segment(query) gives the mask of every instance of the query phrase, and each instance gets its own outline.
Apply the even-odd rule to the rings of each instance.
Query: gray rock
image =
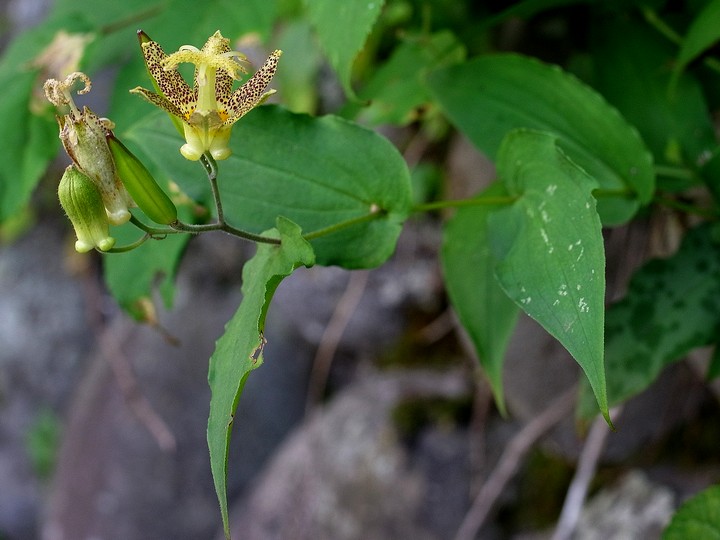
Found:
[[[0,487],[0,537],[4,534],[12,538],[28,538],[33,537],[41,503],[44,481],[35,470],[28,454],[27,437],[40,414],[50,414],[60,421],[67,408],[78,379],[86,364],[86,356],[93,343],[93,335],[89,332],[81,284],[62,267],[64,240],[55,222],[43,222],[14,244],[0,248]]]
[[[625,475],[617,485],[603,490],[590,500],[583,511],[575,536],[575,540],[634,540],[638,539],[649,540],[659,539],[664,528],[669,521],[674,511],[674,497],[672,491],[662,486],[653,484],[642,472],[632,471]]]
[[[409,538],[428,540],[443,538],[436,530],[447,524],[447,516],[437,512],[433,515],[427,510],[450,485],[456,493],[467,493],[466,438],[457,434],[443,440],[442,436],[428,438],[420,445],[425,447],[424,458],[411,459],[399,439],[391,418],[392,408],[404,399],[420,397],[438,397],[455,398],[467,394],[469,385],[463,376],[433,372],[401,372],[370,376],[348,387],[285,442],[268,465],[248,499],[232,520],[233,536],[247,540],[295,539],[332,540]],[[463,513],[467,500],[454,503],[453,521]],[[434,469],[435,475],[426,473]]]

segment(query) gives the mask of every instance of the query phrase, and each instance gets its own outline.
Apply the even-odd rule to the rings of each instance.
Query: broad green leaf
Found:
[[[406,124],[418,119],[418,108],[432,100],[424,80],[426,73],[432,69],[462,61],[465,56],[465,49],[451,32],[444,31],[431,36],[424,35],[408,39],[397,47],[388,61],[380,66],[369,82],[358,94],[361,101],[368,104],[367,108],[362,108],[363,103],[351,102],[347,106],[343,116],[350,116],[360,112],[359,119],[364,123],[375,125],[387,123],[394,124]]]
[[[133,315],[141,315],[137,310],[139,300],[150,297],[155,287],[159,290],[166,305],[171,305],[174,293],[174,279],[179,262],[190,236],[186,234],[173,234],[161,239],[147,241],[138,248],[122,253],[109,253],[105,255],[103,268],[105,280],[112,295],[124,309]],[[129,223],[119,227],[113,227],[110,234],[116,238],[116,247],[128,245],[142,237],[144,232]],[[182,218],[187,219],[189,213],[186,208],[180,207],[179,211]],[[147,224],[151,222],[141,217]]]
[[[277,229],[264,233],[281,239],[281,245],[260,244],[254,258],[244,265],[242,276],[242,288],[243,298],[237,311],[226,326],[224,334],[218,341],[210,362],[208,378],[212,394],[207,436],[213,477],[222,515],[226,537],[229,538],[227,498],[227,467],[228,451],[234,415],[243,387],[250,372],[261,365],[264,343],[263,331],[268,306],[279,283],[299,266],[310,266],[314,264],[314,257],[311,246],[302,238],[300,227],[280,217],[277,223]]]
[[[631,122],[636,126],[654,155],[656,162],[695,168],[716,146],[714,130],[708,108],[700,86],[694,77],[687,75],[681,77],[674,93],[670,95],[666,90],[671,74],[669,66],[675,49],[656,32],[644,24],[625,21],[614,21],[600,26],[596,29],[593,50],[596,86],[611,103]]]
[[[658,376],[665,366],[682,358],[694,348],[717,342],[720,325],[720,244],[714,226],[702,226],[688,232],[678,252],[670,258],[650,261],[634,275],[625,298],[608,309],[606,315],[606,360],[608,399],[611,404],[617,404],[646,389]],[[590,399],[581,402],[580,414],[589,415]]]
[[[710,0],[701,12],[697,15],[688,29],[687,33],[682,43],[674,69],[675,80],[685,68],[691,62],[720,39],[720,0]]]
[[[441,259],[447,292],[459,319],[474,344],[480,363],[487,375],[499,409],[505,413],[502,374],[503,362],[508,343],[516,323],[519,310],[501,288],[495,276],[495,261],[489,250],[487,216],[498,207],[481,203],[482,199],[505,195],[505,190],[501,183],[496,183],[478,198],[478,205],[460,208],[444,226]]]
[[[688,540],[692,539],[713,540],[720,540],[720,486],[716,485],[706,489],[684,503],[677,511],[662,535],[662,540]]]
[[[554,134],[516,129],[506,137],[498,153],[497,171],[509,194],[518,198],[511,206],[491,213],[488,222],[488,235],[493,252],[498,261],[496,268],[497,278],[508,296],[531,317],[537,321],[568,350],[585,372],[603,414],[609,422],[603,356],[605,272],[604,248],[600,221],[591,192],[597,183],[570,160],[558,146]]]
[[[654,190],[654,175],[651,156],[638,134],[599,94],[556,66],[546,65],[534,59],[513,54],[499,54],[480,57],[473,60],[436,71],[429,78],[430,87],[453,123],[471,139],[476,146],[490,157],[494,157],[505,134],[512,129],[523,127],[551,132],[557,136],[559,147],[576,163],[598,182],[604,193],[597,206],[604,224],[618,224],[630,219],[641,205],[649,202]]]
[[[351,84],[352,67],[355,59],[362,48],[383,7],[385,0],[344,0],[340,3],[336,0],[306,0],[306,5],[308,16],[316,31],[322,47],[331,65],[336,72],[347,96],[355,97]]]
[[[339,224],[346,226],[330,234],[312,240],[318,264],[328,265],[335,264],[350,268],[372,267],[381,264],[391,255],[411,202],[409,172],[402,157],[387,139],[358,125],[333,116],[318,118],[294,114],[275,106],[265,106],[252,111],[234,127],[230,145],[234,155],[219,164],[219,185],[223,198],[225,215],[235,226],[257,233],[272,226],[277,216],[282,215],[299,224],[306,234]],[[193,198],[203,200],[208,187],[202,165],[184,160],[177,151],[183,142],[164,114],[152,115],[129,130],[126,135],[147,158],[177,183]]]

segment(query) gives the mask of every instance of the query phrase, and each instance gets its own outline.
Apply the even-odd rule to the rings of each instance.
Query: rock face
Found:
[[[0,249],[0,534],[21,539],[37,536],[35,528],[41,503],[44,481],[31,462],[27,438],[41,414],[45,414],[59,422],[66,411],[80,375],[87,364],[87,355],[93,344],[92,334],[88,330],[88,323],[80,284],[62,269],[63,238],[52,222],[44,222],[16,243]]]
[[[589,501],[581,517],[575,537],[579,540],[602,540],[610,538],[647,539],[659,538],[675,508],[674,494],[669,489],[652,483],[640,471],[631,471],[625,475],[617,485],[604,489]]]
[[[370,376],[346,389],[329,405],[293,434],[277,452],[233,522],[233,536],[247,540],[314,539],[352,540],[366,538],[377,540],[408,538],[431,540],[447,537],[441,532],[446,520],[442,512],[432,512],[432,506],[440,494],[450,492],[466,494],[469,482],[467,453],[457,457],[457,449],[467,450],[467,438],[437,433],[434,440],[426,440],[414,457],[401,442],[392,421],[392,409],[407,398],[457,398],[468,393],[468,384],[462,376],[432,372],[400,372]],[[463,496],[454,518],[461,514],[466,503]],[[443,471],[443,475],[431,474],[438,468]],[[443,438],[452,438],[452,444],[445,444]]]

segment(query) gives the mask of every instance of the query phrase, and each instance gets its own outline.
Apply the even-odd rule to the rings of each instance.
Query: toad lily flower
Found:
[[[247,72],[239,62],[246,58],[242,53],[230,50],[229,42],[218,30],[207,41],[201,50],[189,45],[183,46],[176,52],[168,56],[159,45],[142,32],[138,33],[147,68],[156,85],[157,93],[138,87],[130,91],[140,95],[181,121],[186,142],[179,151],[187,160],[197,160],[207,151],[217,160],[227,159],[231,153],[228,144],[233,124],[248,112],[269,97],[275,90],[264,92],[276,70],[281,51],[277,50],[272,53],[261,68],[237,90],[232,91],[233,81],[239,79],[241,74]],[[190,87],[176,69],[181,62],[195,64],[194,87]]]

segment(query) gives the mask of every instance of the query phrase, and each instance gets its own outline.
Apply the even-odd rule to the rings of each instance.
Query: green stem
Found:
[[[693,172],[689,169],[682,167],[671,166],[665,165],[655,165],[654,168],[655,173],[659,176],[664,176],[670,178],[682,179],[687,180],[692,180],[695,176]]]
[[[516,197],[508,196],[503,196],[499,197],[484,197],[464,199],[454,200],[447,200],[437,201],[415,205],[412,209],[413,213],[424,212],[447,208],[453,208],[470,206],[499,205],[503,205],[512,204],[516,199]]]
[[[714,220],[718,219],[718,211],[699,207],[678,200],[658,195],[654,197],[654,202],[661,205],[678,210],[687,214],[694,215]]]
[[[212,194],[216,208],[217,217],[218,223],[224,223],[224,214],[219,190],[217,182],[218,171],[216,162],[212,155],[207,152],[201,156],[201,162],[206,171],[211,188]]]
[[[308,241],[333,233],[348,227],[359,224],[372,221],[386,215],[386,211],[378,208],[377,210],[371,211],[371,213],[344,221],[321,229],[304,234],[303,238]]]
[[[177,234],[181,232],[172,228],[162,228],[152,227],[147,225],[141,221],[135,216],[131,214],[130,222],[137,227],[147,233],[150,237],[161,236],[165,236],[169,234]]]
[[[150,238],[152,238],[150,234],[146,233],[146,234],[133,243],[123,246],[118,247],[114,247],[104,252],[99,250],[102,253],[122,253],[130,251],[137,248]]]
[[[682,42],[682,36],[660,18],[656,12],[650,8],[646,7],[641,10],[646,21],[662,35],[675,44],[679,46]]]
[[[170,225],[176,232],[184,232],[192,234],[197,234],[212,231],[220,231],[225,232],[231,235],[259,243],[263,243],[279,245],[281,243],[279,239],[263,236],[236,228],[225,222],[221,223],[199,224],[188,224],[178,220]]]

